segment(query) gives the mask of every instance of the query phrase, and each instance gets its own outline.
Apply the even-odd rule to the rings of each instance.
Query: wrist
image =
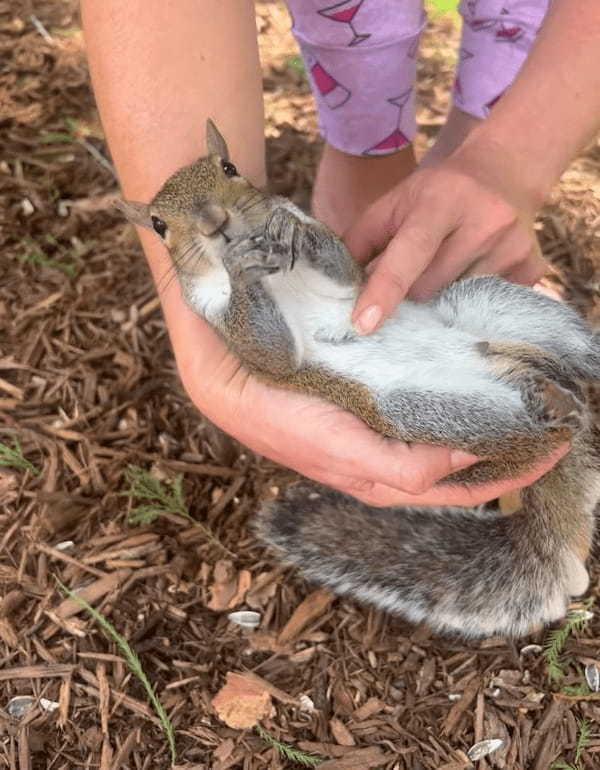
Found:
[[[492,189],[503,191],[507,199],[522,209],[533,214],[544,204],[560,174],[546,161],[535,162],[522,146],[518,146],[488,124],[489,118],[473,129],[460,147],[449,156],[449,160],[459,168],[467,171]]]

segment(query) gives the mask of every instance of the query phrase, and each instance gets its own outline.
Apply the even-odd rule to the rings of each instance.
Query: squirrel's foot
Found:
[[[247,284],[254,283],[264,277],[291,268],[291,257],[279,243],[269,241],[262,233],[249,236],[245,236],[237,240],[232,241],[228,246],[227,253],[223,260],[225,267],[233,280],[240,280]]]
[[[542,425],[545,429],[560,430],[566,429],[571,433],[577,432],[583,426],[585,410],[584,404],[569,390],[543,377],[537,376],[530,376],[522,383],[521,390],[524,403],[528,411],[537,423]]]
[[[562,388],[568,390],[578,399],[583,399],[582,389],[579,384],[558,358],[536,346],[522,342],[506,341],[483,341],[476,344],[476,348],[480,354],[489,359],[490,363],[501,377],[511,380],[521,380],[525,376],[538,376],[556,384]]]

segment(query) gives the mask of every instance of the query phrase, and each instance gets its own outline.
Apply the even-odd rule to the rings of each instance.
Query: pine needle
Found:
[[[129,523],[138,526],[150,524],[163,515],[173,514],[178,515],[190,521],[194,526],[199,528],[207,539],[231,557],[236,558],[234,554],[221,543],[203,524],[192,517],[186,504],[183,491],[183,474],[179,474],[171,480],[161,481],[144,469],[134,465],[129,465],[125,472],[125,477],[130,485],[130,489],[120,494],[129,498],[135,498],[148,501],[131,509],[128,519]]]
[[[584,718],[578,721],[579,733],[576,746],[575,760],[575,764],[578,768],[579,766],[581,755],[586,747],[588,746],[590,738],[590,726],[588,721]]]
[[[137,677],[142,684],[160,721],[168,743],[173,765],[176,760],[175,733],[172,724],[144,671],[138,656],[125,639],[121,636],[110,622],[94,608],[75,593],[62,584],[59,579],[55,578],[60,590],[69,597],[81,605],[97,622],[108,636],[116,643],[132,673]]]
[[[13,446],[11,447],[4,443],[0,443],[0,466],[12,467],[13,468],[28,470],[36,476],[41,471],[24,457],[23,452],[18,440],[15,436],[13,439]]]
[[[262,739],[268,744],[273,747],[285,758],[307,767],[316,767],[322,763],[323,759],[314,755],[302,752],[294,747],[279,741],[273,737],[258,724],[255,729]]]
[[[566,643],[568,639],[573,633],[581,631],[587,626],[588,620],[585,613],[591,605],[594,600],[590,600],[583,605],[583,611],[573,611],[569,612],[562,627],[553,630],[548,633],[544,645],[544,656],[546,660],[547,670],[548,677],[551,683],[559,683],[564,677],[564,672],[562,666],[561,656]]]

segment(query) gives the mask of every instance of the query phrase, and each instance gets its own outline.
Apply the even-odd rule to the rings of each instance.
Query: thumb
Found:
[[[456,224],[454,214],[444,206],[433,212],[429,206],[417,205],[398,225],[397,229],[378,261],[359,297],[353,312],[352,321],[358,333],[368,334],[374,331],[385,319],[389,317],[404,298],[414,283],[433,260],[442,242],[453,230]],[[365,234],[362,244],[366,243],[368,237],[374,242],[375,236]]]

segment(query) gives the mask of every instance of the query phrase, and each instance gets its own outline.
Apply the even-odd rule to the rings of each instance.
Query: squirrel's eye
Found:
[[[238,176],[237,168],[231,163],[227,161],[223,160],[221,162],[222,168],[224,172],[227,177],[231,177]]]
[[[165,234],[167,230],[167,224],[163,220],[158,217],[153,215],[151,218],[152,224],[155,231],[161,238],[164,238]]]

